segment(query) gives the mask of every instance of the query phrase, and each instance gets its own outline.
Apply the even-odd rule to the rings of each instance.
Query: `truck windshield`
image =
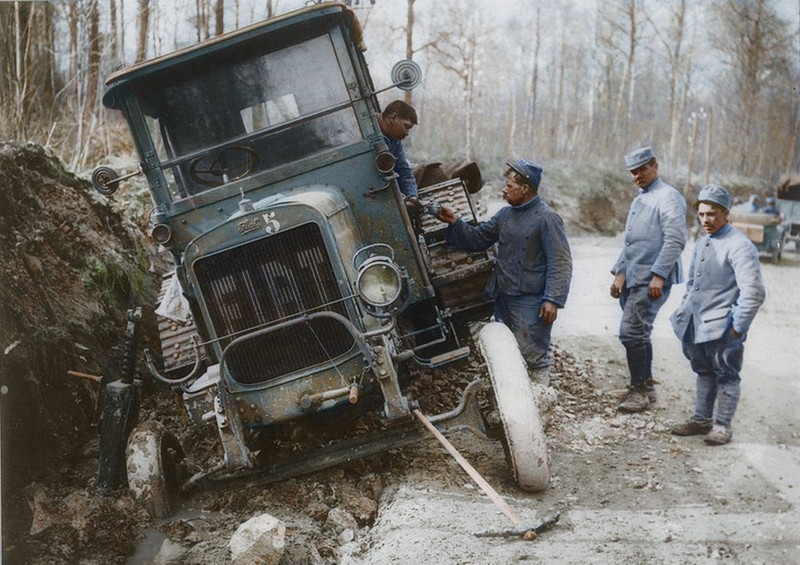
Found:
[[[330,36],[325,33],[290,46],[275,50],[238,50],[239,57],[208,57],[155,82],[151,81],[139,88],[137,95],[164,170],[173,199],[179,199],[333,148],[359,141],[362,136]]]

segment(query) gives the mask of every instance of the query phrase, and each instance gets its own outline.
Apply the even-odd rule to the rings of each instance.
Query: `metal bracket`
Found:
[[[385,177],[386,183],[379,187],[369,187],[368,191],[362,194],[365,196],[370,198],[374,198],[377,194],[386,190],[390,188],[392,181],[398,177],[397,173],[392,173],[392,175]]]
[[[382,335],[383,345],[375,346],[373,350],[375,354],[375,361],[371,368],[377,378],[385,400],[384,409],[386,416],[391,420],[396,420],[408,416],[410,412],[407,398],[403,396],[400,388],[398,376],[391,356],[386,345],[386,337]]]

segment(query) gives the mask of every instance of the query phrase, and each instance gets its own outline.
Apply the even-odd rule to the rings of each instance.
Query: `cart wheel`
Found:
[[[182,475],[182,462],[186,458],[177,438],[158,422],[148,421],[136,427],[130,434],[126,451],[126,464],[129,488],[135,497],[142,502],[149,514],[155,518],[162,518],[171,514],[179,493],[179,485]]]
[[[529,379],[526,365],[514,336],[507,326],[501,323],[494,322],[485,325],[481,330],[479,336],[480,349],[486,361],[500,417],[511,468],[517,483],[524,491],[540,491],[546,488],[549,482],[549,470],[546,440],[532,384]]]
[[[780,245],[775,245],[777,246],[774,246],[771,252],[771,259],[773,264],[777,264],[780,262],[781,258],[781,249]]]

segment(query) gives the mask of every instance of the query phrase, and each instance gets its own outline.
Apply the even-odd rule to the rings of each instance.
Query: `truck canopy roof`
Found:
[[[777,186],[776,192],[778,199],[789,200],[800,200],[800,173],[794,173],[782,177]]]

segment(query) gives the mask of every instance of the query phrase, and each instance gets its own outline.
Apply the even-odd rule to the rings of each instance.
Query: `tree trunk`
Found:
[[[537,120],[538,81],[539,69],[538,61],[541,43],[540,39],[541,7],[537,2],[536,15],[536,22],[534,36],[533,66],[529,90],[530,94],[530,103],[528,108],[527,125],[524,132],[528,140],[536,139],[535,128]]]
[[[552,113],[555,115],[554,126],[554,134],[551,139],[551,155],[559,155],[563,151],[565,130],[564,124],[566,123],[568,116],[568,110],[564,106],[564,82],[567,52],[567,47],[565,33],[565,27],[562,27],[562,32],[560,52],[560,60],[558,64],[558,71],[556,105],[556,111]]]
[[[631,102],[634,95],[634,76],[636,52],[638,46],[637,15],[636,0],[629,0],[625,10],[629,27],[628,32],[628,47],[626,55],[625,68],[613,120],[612,129],[620,139],[626,139],[632,106]],[[625,121],[622,120],[623,112],[626,117]]]
[[[94,113],[99,76],[99,66],[101,53],[99,35],[99,17],[98,0],[89,0],[88,5],[89,14],[88,39],[88,71],[86,77],[86,83],[84,103],[82,117],[84,123],[88,122]]]
[[[120,62],[124,63],[126,59],[126,53],[125,49],[126,45],[125,38],[126,34],[125,32],[126,28],[125,9],[125,0],[119,0],[120,4],[119,12],[120,18],[119,34],[120,56]]]
[[[406,59],[412,59],[414,54],[413,45],[413,32],[415,20],[414,11],[414,5],[416,0],[407,0],[406,27]],[[413,91],[404,91],[404,100],[408,105],[413,105]]]
[[[149,0],[139,0],[138,29],[138,36],[136,56],[136,62],[141,62],[146,59],[147,51],[147,39],[149,35],[149,25],[150,11]]]
[[[218,36],[224,33],[224,0],[216,0],[215,7],[215,35]]]
[[[679,130],[680,115],[679,108],[678,85],[681,75],[683,40],[685,35],[686,15],[686,0],[680,0],[680,4],[675,15],[675,30],[672,47],[665,41],[664,43],[668,53],[670,64],[669,125],[670,129],[668,147],[670,161],[674,162],[677,138]]]
[[[785,169],[785,173],[788,175],[794,171],[796,167],[800,167],[800,163],[797,162],[797,155],[796,151],[798,143],[798,138],[800,138],[800,118],[798,118],[794,130],[794,134],[792,137],[790,146],[786,156]]]
[[[119,61],[118,44],[117,38],[118,32],[117,11],[116,0],[109,0],[109,6],[110,14],[109,12],[110,26],[110,35],[109,39],[111,51],[111,61],[113,66],[116,67]]]
[[[73,95],[77,96],[79,91],[79,81],[77,80],[78,72],[78,7],[77,0],[69,0],[69,53],[70,55],[69,78],[72,82],[72,91]]]

